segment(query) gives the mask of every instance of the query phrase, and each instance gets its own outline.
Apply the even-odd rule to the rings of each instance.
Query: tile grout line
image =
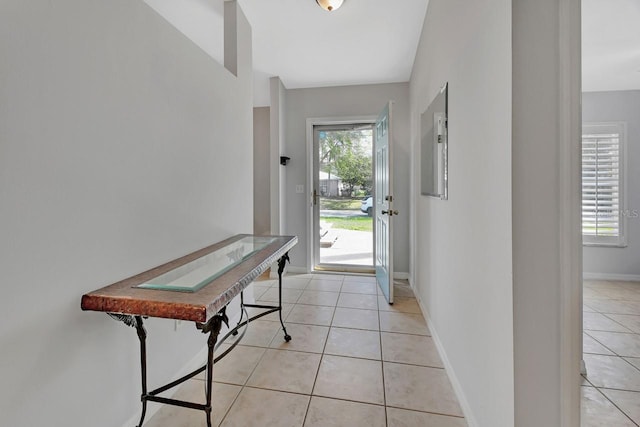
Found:
[[[588,383],[601,395],[616,408],[627,418],[630,420],[633,425],[638,426],[639,424],[635,421],[612,400],[605,394],[603,390],[609,390],[626,392],[639,393],[636,391],[595,386],[588,378],[585,378]],[[611,334],[639,335],[637,333],[621,323],[610,317],[612,315],[634,315],[636,314],[620,313],[612,313],[596,310],[596,313],[601,315],[631,332],[605,331],[592,331],[595,332],[601,332]],[[602,356],[613,357],[622,360],[637,370],[640,370],[639,368],[630,362],[623,356],[617,352],[612,350],[595,337],[590,334],[588,329],[583,329],[584,333],[606,349],[610,351],[614,355],[600,355]],[[627,301],[623,299],[610,298],[605,296],[606,297],[602,299],[608,302]],[[591,354],[586,352],[583,354]],[[633,356],[625,356],[629,358]]]
[[[381,369],[382,379],[382,387],[383,397],[385,416],[385,426],[388,427],[389,418],[388,411],[386,391],[386,385],[384,371],[384,366],[385,366],[383,345],[382,338],[382,328],[380,316],[380,300],[381,299],[377,298],[378,312],[378,329],[380,344]],[[379,287],[376,283],[377,289]]]
[[[604,316],[608,319],[614,322],[633,333],[638,334],[629,328],[618,321],[610,317],[611,313],[607,314],[601,314]],[[618,314],[614,314],[612,315],[616,315]]]
[[[588,329],[583,329],[586,331],[595,332],[599,332],[615,334],[632,335],[637,335],[639,334],[632,331],[614,331],[608,330]]]
[[[216,426],[218,426],[222,425],[232,408],[245,388],[250,378],[261,361],[264,357],[266,353],[266,348],[265,350],[260,358],[260,359],[247,378],[243,383],[241,386],[240,390],[231,403],[225,412],[225,413],[221,419],[220,423]]]
[[[274,336],[267,345],[267,347],[257,346],[252,346],[258,348],[263,348],[264,350],[262,355],[254,367],[249,375],[241,386],[241,389],[235,397],[222,418],[220,422],[216,427],[217,427],[223,424],[226,418],[233,407],[237,401],[240,395],[247,387],[254,388],[247,386],[247,384],[257,368],[260,363],[267,353],[270,348],[269,346],[277,334],[282,328],[280,327]],[[246,325],[249,327],[249,324]],[[240,343],[237,344],[240,345]]]
[[[606,345],[601,342],[601,341],[594,337],[590,334],[586,332],[583,332],[586,334],[592,339],[605,348],[613,353],[613,355],[621,358],[624,356],[621,356],[616,352],[610,348]],[[610,356],[612,355],[608,355],[606,356]],[[584,354],[584,349],[583,352]]]
[[[592,387],[596,388],[600,390],[605,390],[618,391],[630,393],[634,393],[640,395],[640,391],[636,390],[632,390],[620,388],[606,387],[594,385],[593,383],[590,383]]]
[[[314,379],[313,385],[312,385],[306,412],[304,417],[302,427],[304,427],[307,418],[311,403],[314,393],[315,388],[319,374],[320,368],[324,359],[325,351],[331,329],[337,306],[337,300],[334,308],[332,316],[323,348],[321,354],[320,361],[318,365]],[[344,279],[344,277],[341,281],[341,288]]]
[[[216,424],[216,427],[224,423],[241,395],[246,389],[261,390],[308,397],[306,408],[302,422],[303,427],[309,414],[311,401],[314,396],[329,400],[351,402],[363,405],[370,405],[384,408],[384,414],[385,418],[384,425],[388,427],[388,408],[392,408],[406,411],[410,409],[387,404],[386,387],[384,373],[385,362],[383,352],[383,333],[393,334],[416,337],[430,337],[430,335],[424,335],[399,332],[386,332],[382,330],[381,312],[409,315],[419,313],[387,311],[381,310],[381,306],[380,295],[376,295],[376,303],[377,309],[367,309],[337,306],[337,300],[335,305],[326,307],[333,307],[333,311],[329,325],[317,325],[313,323],[300,323],[286,321],[286,326],[293,324],[327,327],[324,344],[321,353],[283,348],[274,348],[270,347],[279,336],[282,331],[282,327],[278,326],[277,330],[267,345],[247,345],[239,343],[242,347],[259,348],[263,350],[262,354],[246,378],[240,386],[240,389],[224,413],[220,422]],[[374,403],[329,396],[315,395],[314,391],[319,377],[319,371],[325,355],[350,359],[377,361],[376,359],[343,355],[331,355],[326,353],[329,339],[338,308],[353,310],[363,310],[377,312],[378,335],[380,347],[380,357],[382,380],[382,393],[383,401],[382,405]],[[314,381],[309,394],[303,393],[249,385],[249,381],[256,371],[258,366],[264,361],[269,350],[280,351],[286,351],[309,354],[320,354],[320,360],[314,377]],[[286,317],[288,318],[295,308],[300,306],[323,307],[298,302],[302,294],[307,288],[300,289],[301,293],[296,302],[290,303],[291,309]],[[414,411],[427,414],[432,414],[455,418],[465,418],[454,415],[423,410],[411,409]],[[395,364],[422,367],[445,370],[445,368],[390,361],[386,364]],[[336,326],[335,329],[361,330],[360,328],[344,327]],[[238,386],[238,384],[219,382],[214,379],[214,383]],[[312,279],[308,279],[307,287]],[[374,332],[369,329],[362,329],[367,331]],[[369,294],[354,294],[358,295],[371,295]],[[338,294],[342,294],[342,290]]]
[[[595,387],[596,390],[608,401],[616,408],[627,418],[635,425],[638,426],[638,424],[624,411],[610,399],[605,395],[599,387]]]
[[[627,363],[637,370],[640,371],[640,367],[637,366],[625,359],[628,358],[632,358],[632,356],[618,356],[622,359]]]
[[[227,410],[221,420],[218,426],[222,425],[222,424],[228,415],[231,409],[238,399],[240,395],[245,389],[251,377],[255,372],[255,371],[261,362],[264,358],[270,348],[269,346],[275,337],[282,329],[280,327],[274,336],[267,345],[267,347],[255,346],[257,348],[263,348],[264,350],[261,357],[251,371],[242,385],[240,390]],[[250,325],[250,321],[247,325],[247,329]],[[241,345],[239,341],[237,345]]]
[[[216,427],[220,426],[223,423],[231,409],[237,400],[240,394],[244,388],[242,385],[240,390],[236,395],[231,403],[221,418],[219,423],[215,425],[217,426]],[[213,413],[213,403],[212,405],[212,415]],[[213,395],[212,398],[213,400]]]
[[[315,387],[315,381],[316,381],[320,365],[322,361],[322,354],[320,359],[314,380],[314,384],[312,385],[310,393],[308,396],[308,401],[306,407],[305,413],[302,422],[301,427],[303,427],[306,422],[306,418],[311,404],[311,396],[313,392],[313,388]],[[307,289],[312,279],[309,278],[305,287],[300,294],[300,295],[294,304],[291,310],[287,316],[288,317],[298,304],[298,302],[304,293]],[[284,324],[284,318],[283,321]]]
[[[465,416],[454,415],[446,413],[440,412],[428,411],[416,409],[409,409],[397,406],[391,405],[387,407],[394,409],[399,409],[404,411],[415,412],[420,412],[418,413],[437,415],[445,417],[453,418],[461,420],[465,420]]]

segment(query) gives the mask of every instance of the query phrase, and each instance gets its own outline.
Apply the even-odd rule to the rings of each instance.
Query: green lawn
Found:
[[[583,235],[587,235],[594,236],[598,235],[603,236],[608,236],[617,237],[617,233],[616,233],[614,228],[608,228],[600,227],[596,229],[595,227],[583,227],[582,232]]]
[[[320,198],[320,209],[335,210],[359,210],[361,203],[361,199],[332,199]]]
[[[364,231],[373,232],[373,221],[371,217],[354,217],[350,218],[336,217],[322,217],[321,219],[326,222],[332,224],[333,228],[360,231]]]

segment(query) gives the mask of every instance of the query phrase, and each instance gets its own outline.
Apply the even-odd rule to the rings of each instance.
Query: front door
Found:
[[[389,102],[376,121],[374,129],[375,175],[374,210],[375,264],[376,278],[378,285],[389,303],[393,303],[393,248],[392,217],[399,213],[393,210],[392,161],[391,147],[392,143],[392,129],[391,125],[392,111],[392,102]]]
[[[351,123],[314,126],[313,223],[314,248],[313,269],[320,271],[335,271],[373,274],[374,257],[373,242],[373,201],[371,195],[373,191],[373,136],[373,122],[368,123]]]

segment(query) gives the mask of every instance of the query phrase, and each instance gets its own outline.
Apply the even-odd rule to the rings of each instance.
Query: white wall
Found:
[[[28,427],[41,425],[111,427],[121,425],[140,410],[138,341],[134,330],[107,318],[106,314],[80,311],[80,295],[232,235],[252,230],[252,110],[251,35],[247,20],[239,12],[239,76],[235,78],[139,0],[57,0],[7,0],[0,3],[0,234],[0,267],[2,271],[0,309],[4,321],[0,322],[0,412],[3,426]],[[149,376],[155,385],[177,372],[205,345],[205,337],[189,324],[174,333],[172,320],[149,321]]]
[[[583,94],[583,119],[584,123],[597,122],[627,122],[627,186],[626,190],[628,214],[626,224],[626,233],[628,246],[624,248],[612,247],[584,247],[584,267],[585,275],[603,277],[620,278],[626,276],[637,281],[640,277],[640,219],[637,214],[640,210],[640,117],[638,113],[640,109],[640,91],[595,92],[588,92]]]
[[[286,210],[286,233],[298,235],[299,243],[291,252],[292,266],[306,267],[308,240],[308,217],[307,194],[295,194],[295,185],[303,185],[308,188],[307,156],[312,154],[307,152],[306,131],[306,118],[334,118],[364,116],[377,116],[389,100],[394,100],[394,128],[395,132],[393,157],[394,171],[394,208],[401,214],[394,218],[394,267],[396,272],[409,272],[409,171],[407,167],[410,163],[409,144],[408,85],[403,83],[368,85],[286,90],[286,141],[283,153],[292,159],[286,167],[286,177],[284,191],[287,197]]]
[[[578,426],[579,422],[580,301],[579,198],[579,108],[580,54],[579,2],[572,0],[484,0],[472,3],[461,0],[431,0],[411,79],[411,112],[414,167],[412,191],[415,216],[412,221],[415,253],[412,269],[417,293],[426,312],[470,425],[500,427]],[[419,117],[444,82],[449,82],[449,201],[443,201],[420,196]]]
[[[580,23],[579,1],[567,0],[513,0],[513,144],[512,148],[513,192],[513,265],[514,287],[513,296],[514,318],[515,417],[518,427],[557,426],[579,426],[581,336],[581,279],[582,259],[580,249],[580,121],[579,117],[580,57]]]
[[[431,330],[440,342],[449,373],[461,399],[470,426],[508,427],[514,425],[514,409],[512,256],[511,115],[511,2],[506,0],[485,0],[474,2],[459,0],[430,0],[410,83],[411,127],[412,193],[415,216],[412,220],[415,252],[412,270],[414,288],[429,317]],[[420,195],[420,116],[445,82],[449,82],[449,200],[445,201]]]
[[[271,226],[270,233],[276,235],[284,235],[289,232],[286,229],[286,215],[287,195],[285,191],[286,183],[286,168],[280,165],[280,156],[284,155],[285,149],[286,117],[286,107],[287,103],[286,94],[286,90],[279,77],[272,77],[270,80],[270,95],[271,99],[270,116],[270,155],[269,159],[270,179],[270,199],[271,208],[270,212],[271,222]],[[300,247],[300,243],[296,246]]]
[[[253,176],[254,192],[253,198],[254,202],[254,234],[269,234],[271,225],[270,206],[270,172],[271,162],[269,161],[270,151],[270,111],[269,107],[254,108],[253,120],[254,140]]]

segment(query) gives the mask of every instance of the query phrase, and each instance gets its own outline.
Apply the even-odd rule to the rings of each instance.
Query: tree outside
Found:
[[[328,174],[330,181],[332,175],[340,178],[342,184],[341,189],[341,197],[350,198],[370,194],[372,186],[372,158],[371,147],[372,129],[351,131],[323,131],[320,135],[320,170]]]
[[[320,195],[320,262],[324,264],[373,265],[373,221],[366,210],[362,210],[366,205],[363,201],[364,196],[371,194],[373,182],[372,147],[373,133],[371,127],[359,130],[327,130],[319,132],[319,186],[318,191]]]

